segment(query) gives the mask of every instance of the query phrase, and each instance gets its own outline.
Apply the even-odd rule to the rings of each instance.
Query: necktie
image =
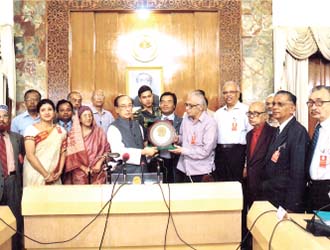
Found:
[[[313,155],[318,139],[319,135],[319,129],[322,127],[320,126],[322,125],[318,124],[315,129],[314,132],[311,143],[310,152],[311,160]]]
[[[3,170],[3,171],[5,178],[8,174],[7,157],[6,151],[6,147],[4,139],[4,136],[1,132],[0,134],[0,159]]]

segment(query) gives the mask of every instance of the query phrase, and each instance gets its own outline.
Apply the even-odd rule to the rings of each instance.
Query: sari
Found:
[[[90,173],[90,175],[86,175],[84,171],[80,169],[80,165],[88,166],[91,170],[95,169],[95,164],[109,152],[110,152],[110,146],[108,142],[105,134],[101,127],[99,127],[93,122],[91,133],[83,137],[80,126],[78,117],[76,115],[73,120],[73,125],[68,137],[68,147],[66,160],[65,165],[65,169],[64,184],[106,184],[106,173],[103,169],[103,164],[101,167],[101,171],[98,173]]]
[[[59,168],[60,156],[66,149],[66,137],[67,133],[64,128],[60,127],[59,125],[55,125],[51,130],[42,131],[40,132],[34,125],[30,125],[24,132],[24,139],[35,140],[35,154],[41,163],[44,168],[50,173],[57,168]],[[25,156],[23,166],[23,187],[28,186],[45,185],[45,181],[43,176],[37,171],[36,171]],[[61,184],[61,180],[59,179],[53,184]]]

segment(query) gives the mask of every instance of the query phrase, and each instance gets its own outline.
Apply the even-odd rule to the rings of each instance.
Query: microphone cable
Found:
[[[24,237],[32,241],[41,245],[50,245],[55,244],[66,243],[75,239],[76,238],[84,231],[100,216],[102,212],[109,203],[112,203],[112,199],[115,197],[118,192],[125,184],[121,184],[115,192],[113,192],[114,188],[113,186],[112,190],[112,194],[113,194],[110,198],[106,203],[94,217],[91,221],[87,223],[84,227],[70,238],[65,240],[56,241],[50,242],[43,242],[33,238],[17,230],[7,223],[4,219],[0,217],[0,221],[4,223],[5,225],[16,233],[20,234],[19,235]]]
[[[115,180],[113,184],[113,187],[111,193],[111,197],[110,202],[107,203],[109,204],[108,209],[106,214],[106,218],[102,235],[101,240],[99,246],[99,250],[103,249],[102,248],[103,243],[105,235],[107,229],[108,221],[110,215],[110,211],[112,204],[112,200],[114,196],[114,193],[115,187],[118,181],[120,174],[120,172],[118,172],[118,173]],[[115,194],[117,193],[122,186],[126,185],[126,181],[125,183],[121,184]]]
[[[169,202],[167,203],[163,190],[159,182],[158,184],[159,188],[160,188],[164,203],[168,210],[168,220],[167,224],[165,237],[167,237],[168,228],[169,224],[170,219],[171,220],[176,234],[180,241],[186,245],[188,247],[192,249],[197,250],[196,248],[195,248],[190,244],[183,239],[182,238],[179,233],[175,224],[173,216],[171,210],[170,205],[171,201],[170,194],[170,185],[171,184],[167,183],[169,195],[168,196],[168,200]],[[166,241],[164,243],[164,249],[166,249]],[[166,238],[164,239],[166,240]]]
[[[248,231],[243,238],[241,242],[237,247],[235,250],[239,250],[244,242],[246,241],[248,237],[251,233],[251,231],[254,227],[256,223],[262,216],[271,212],[275,212],[276,214],[277,210],[273,209],[272,210],[268,210],[263,212],[259,215],[257,217],[253,222],[251,226],[248,230]]]

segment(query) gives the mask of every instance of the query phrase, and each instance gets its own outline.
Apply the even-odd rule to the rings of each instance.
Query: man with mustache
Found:
[[[7,105],[0,105],[0,205],[7,205],[9,207],[16,218],[18,232],[22,232],[23,228],[23,219],[21,213],[22,183],[22,165],[24,152],[23,137],[15,132],[10,132],[10,120]],[[16,233],[12,239],[12,250],[21,250],[23,238],[18,234]]]
[[[308,200],[309,204],[308,210],[311,212],[313,210],[317,210],[327,205],[329,205],[328,207],[323,209],[324,210],[330,211],[330,201],[329,195],[330,187],[330,90],[329,86],[318,86],[314,87],[307,103],[309,110],[309,114],[318,121],[309,150],[308,159],[309,176],[310,180],[308,184],[309,190]]]
[[[15,117],[12,121],[10,130],[19,134],[23,135],[25,130],[28,126],[38,122],[40,121],[40,118],[37,111],[37,105],[41,98],[41,94],[36,90],[35,89],[31,89],[27,91],[26,91],[24,95],[24,103],[27,110],[21,114]]]

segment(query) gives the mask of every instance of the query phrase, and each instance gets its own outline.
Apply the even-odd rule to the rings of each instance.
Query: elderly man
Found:
[[[265,101],[267,113],[268,113],[268,118],[267,123],[271,126],[276,127],[280,126],[279,125],[278,121],[274,118],[272,112],[273,102],[275,94],[271,94],[267,96]]]
[[[75,113],[81,106],[82,104],[82,94],[81,96],[80,92],[76,91],[73,91],[69,93],[67,97],[67,100],[71,102],[73,106],[74,110]]]
[[[216,172],[217,180],[224,181],[242,181],[243,177],[243,170],[245,162],[246,140],[246,134],[252,128],[248,121],[246,114],[248,110],[248,106],[239,101],[240,93],[240,88],[238,84],[232,81],[229,81],[224,84],[222,92],[224,99],[226,105],[216,111],[214,115],[218,128],[218,134],[215,164],[216,162]]]
[[[22,183],[22,165],[24,152],[23,137],[17,133],[9,131],[10,125],[10,120],[8,112],[8,107],[5,105],[0,105],[0,205],[8,205],[16,218],[17,224],[17,229],[19,232],[23,232],[23,219],[21,213]],[[23,238],[20,235],[16,233],[12,239],[12,249],[17,250],[21,250]]]
[[[277,133],[270,145],[265,159],[266,163],[264,176],[262,184],[262,191],[265,199],[269,200],[276,207],[281,206],[289,211],[296,212],[300,212],[304,211],[304,194],[306,186],[306,158],[309,141],[309,137],[305,128],[298,122],[294,116],[296,108],[296,98],[292,93],[282,90],[276,93],[273,103],[273,115],[278,121],[280,125],[277,129]]]
[[[25,130],[28,126],[40,121],[40,119],[37,110],[37,105],[41,98],[41,95],[37,90],[31,89],[27,91],[26,91],[24,95],[24,102],[27,110],[13,119],[11,125],[11,131],[23,135]]]
[[[189,94],[185,103],[187,115],[183,119],[180,129],[179,142],[182,146],[176,146],[177,148],[169,151],[176,154],[180,154],[179,161],[177,167],[178,170],[177,175],[178,182],[200,182],[213,180],[212,174],[215,169],[214,159],[217,136],[217,125],[214,119],[206,113],[207,106],[205,98],[199,91],[194,91]]]
[[[249,208],[254,201],[262,199],[262,195],[260,191],[260,184],[261,180],[262,172],[265,166],[265,157],[267,153],[268,148],[271,142],[276,131],[275,127],[271,127],[267,122],[268,117],[265,105],[263,102],[254,102],[249,106],[249,110],[247,113],[250,125],[252,125],[253,129],[247,133],[246,139],[247,143],[246,157],[247,161],[246,167],[244,168],[245,172],[244,174],[247,178],[247,184],[246,201]]]
[[[92,98],[92,105],[91,107],[96,124],[102,128],[105,133],[107,133],[107,131],[110,125],[114,120],[112,113],[104,109],[103,108],[105,101],[105,96],[103,90],[95,90],[97,91],[93,91]]]
[[[124,95],[120,95],[115,98],[114,103],[115,110],[118,115],[118,119],[115,120],[110,126],[107,133],[107,137],[109,144],[110,142],[111,151],[120,153],[121,157],[124,153],[128,153],[130,157],[128,161],[127,170],[128,173],[137,173],[141,172],[141,164],[144,160],[145,157],[150,157],[154,156],[158,152],[156,147],[144,147],[144,141],[143,132],[142,128],[136,120],[132,120],[132,113],[133,103],[132,99],[128,96]]]
[[[309,203],[308,209],[311,213],[312,210],[317,210],[325,206],[330,204],[329,191],[330,193],[330,87],[318,86],[313,88],[312,92],[307,103],[310,115],[318,121],[309,150],[308,164],[310,180],[308,184],[309,188],[309,192],[308,199]],[[330,211],[330,206],[323,209],[329,211]]]

